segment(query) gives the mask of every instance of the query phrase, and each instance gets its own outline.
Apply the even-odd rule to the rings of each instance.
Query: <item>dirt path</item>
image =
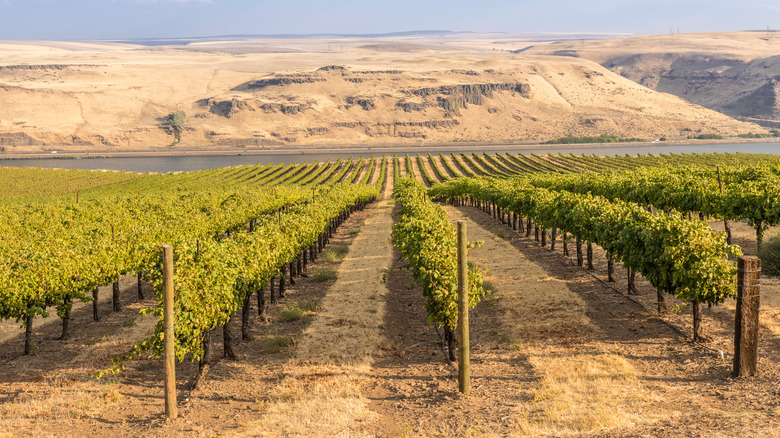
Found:
[[[368,208],[359,234],[352,243],[348,254],[339,267],[338,276],[320,303],[318,315],[303,333],[292,359],[284,367],[284,377],[278,382],[274,391],[277,395],[265,406],[263,414],[246,432],[251,435],[274,436],[340,436],[344,437],[367,436],[366,427],[379,416],[369,408],[369,401],[364,395],[373,382],[370,377],[374,360],[386,347],[386,339],[384,331],[385,303],[390,292],[382,280],[392,263],[392,246],[390,240],[392,221],[389,195],[392,184],[392,172],[388,172],[390,178],[380,201]]]

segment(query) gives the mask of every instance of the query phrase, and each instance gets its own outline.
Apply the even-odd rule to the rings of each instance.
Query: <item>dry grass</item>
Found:
[[[108,406],[123,401],[119,385],[111,381],[100,381],[88,380],[78,381],[67,379],[56,378],[43,382],[34,382],[23,392],[18,393],[10,400],[0,404],[0,417],[5,419],[0,426],[0,436],[7,432],[11,437],[14,430],[26,428],[28,420],[52,419],[77,419],[97,416]]]
[[[295,437],[299,436],[344,437],[366,437],[370,435],[360,431],[361,427],[375,420],[377,415],[368,408],[368,399],[362,395],[365,391],[363,377],[369,372],[369,367],[292,367],[287,369],[289,375],[276,386],[268,399],[258,401],[261,412],[261,419],[248,430],[246,436],[275,436]]]
[[[392,221],[389,211],[377,209],[374,219],[368,219],[353,243],[349,255],[341,264],[336,282],[331,286],[331,291],[321,302],[318,316],[304,334],[302,342],[295,355],[301,360],[322,363],[365,363],[378,351],[384,339],[380,327],[384,320],[385,311],[384,298],[388,292],[387,287],[381,283],[382,277],[392,260],[392,252],[388,238]]]
[[[338,278],[320,304],[317,316],[303,334],[294,351],[295,359],[285,366],[285,375],[267,399],[259,401],[262,417],[248,429],[247,436],[321,436],[358,437],[371,436],[360,429],[376,420],[377,414],[370,410],[366,393],[373,355],[378,351],[385,340],[380,328],[385,316],[384,298],[388,293],[386,286],[380,282],[383,273],[392,263],[392,252],[388,240],[392,219],[388,210],[375,209],[375,213],[368,219],[353,243],[349,254],[340,265]]]
[[[644,397],[634,369],[624,358],[611,354],[605,354],[600,351],[576,353],[570,349],[546,348],[533,348],[528,353],[530,362],[542,377],[533,389],[533,402],[522,410],[521,431],[533,436],[605,430],[630,426],[640,421],[639,413],[629,408]]]

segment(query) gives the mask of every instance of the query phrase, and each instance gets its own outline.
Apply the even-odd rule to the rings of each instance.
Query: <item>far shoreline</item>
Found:
[[[519,152],[542,149],[570,149],[586,151],[590,149],[617,149],[631,147],[647,147],[672,148],[676,146],[702,146],[724,144],[757,144],[780,143],[780,139],[772,138],[748,139],[736,138],[719,140],[689,140],[600,143],[581,143],[559,144],[508,142],[473,142],[378,144],[357,144],[337,145],[327,144],[260,146],[172,146],[138,149],[122,149],[111,147],[59,146],[40,145],[34,146],[6,146],[6,151],[0,152],[0,160],[43,159],[64,159],[129,158],[234,156],[248,156],[289,155],[293,156],[323,154],[363,155],[420,153],[435,152]],[[30,148],[26,151],[8,151],[8,147],[17,148]]]

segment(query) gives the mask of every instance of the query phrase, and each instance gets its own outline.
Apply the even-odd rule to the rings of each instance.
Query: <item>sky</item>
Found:
[[[429,0],[140,0],[0,0],[0,40],[117,40],[143,38],[170,38],[248,34],[256,35],[279,34],[356,34],[427,30],[522,33],[601,33],[658,34],[714,31],[780,29],[780,1],[776,0]]]

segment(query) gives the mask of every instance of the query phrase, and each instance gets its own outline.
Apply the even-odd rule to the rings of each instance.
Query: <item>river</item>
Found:
[[[373,148],[369,151],[357,151],[353,153],[313,153],[296,151],[259,155],[180,156],[142,157],[82,158],[78,159],[56,158],[26,159],[0,159],[0,166],[64,168],[71,169],[99,169],[141,172],[155,172],[164,173],[178,171],[193,171],[248,164],[267,163],[298,163],[352,158],[358,158],[361,154],[367,158],[372,154],[379,156],[386,152],[391,156],[394,152],[400,156],[406,153],[414,154],[419,153],[460,153],[464,150],[453,150],[418,148],[411,147],[407,149],[397,148],[385,151],[379,148]],[[487,153],[504,152],[532,154],[593,154],[602,156],[672,153],[745,153],[780,154],[780,142],[762,143],[677,144],[621,145],[546,145],[499,148],[473,148]]]

